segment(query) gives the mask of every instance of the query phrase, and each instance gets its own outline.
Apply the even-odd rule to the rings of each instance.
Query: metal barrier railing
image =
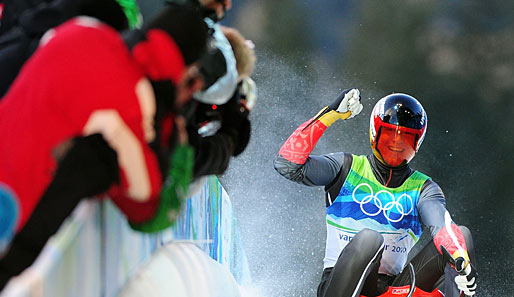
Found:
[[[171,241],[191,241],[212,258],[228,268],[238,283],[242,285],[249,284],[250,280],[247,260],[241,245],[237,223],[232,214],[232,208],[229,197],[215,176],[211,176],[206,181],[200,193],[187,199],[177,223],[171,228],[157,234],[142,234],[131,230],[122,215],[109,200],[97,201],[83,201],[55,235],[51,238],[34,264],[19,276],[12,279],[0,296],[18,297],[67,296],[109,297],[116,296],[123,285],[156,250],[164,244]]]

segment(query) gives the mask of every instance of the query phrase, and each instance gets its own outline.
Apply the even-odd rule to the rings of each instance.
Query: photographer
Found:
[[[251,125],[248,117],[255,104],[257,96],[256,85],[250,77],[254,69],[256,59],[251,41],[246,40],[236,29],[220,26],[221,30],[229,42],[236,61],[237,81],[237,86],[230,99],[227,103],[220,105],[213,103],[191,103],[196,105],[194,114],[188,122],[188,132],[191,145],[195,148],[195,161],[193,176],[198,186],[203,185],[200,177],[213,174],[223,174],[227,168],[231,157],[236,156],[243,152],[249,142],[251,130]],[[195,94],[194,101],[202,101],[197,99]],[[214,88],[220,82],[216,82],[213,86]],[[191,186],[193,192],[195,187]]]
[[[256,85],[250,77],[253,71],[256,59],[253,49],[253,43],[245,39],[237,30],[222,26],[217,23],[231,7],[231,0],[189,0],[181,1],[175,0],[167,3],[171,5],[187,5],[192,6],[199,10],[209,28],[210,40],[207,54],[202,57],[200,71],[204,81],[204,86],[202,90],[194,94],[193,99],[186,108],[187,127],[190,144],[194,147],[195,151],[193,178],[195,186],[191,185],[190,195],[204,183],[201,177],[213,174],[223,174],[227,168],[231,157],[239,155],[247,147],[250,137],[251,127],[248,116],[256,101]]]

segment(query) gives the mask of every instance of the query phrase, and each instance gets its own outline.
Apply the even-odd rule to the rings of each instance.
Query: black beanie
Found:
[[[92,16],[109,25],[118,31],[122,31],[129,28],[128,20],[122,8],[119,3],[115,0],[81,0],[82,3],[79,8],[79,14],[81,15]]]
[[[165,7],[162,11],[150,20],[146,25],[143,30],[145,33],[152,29],[161,29],[170,35],[179,48],[184,58],[186,65],[189,65],[199,60],[206,50],[207,34],[208,29],[207,26],[199,14],[198,11],[191,7],[187,6],[176,6],[174,5]]]

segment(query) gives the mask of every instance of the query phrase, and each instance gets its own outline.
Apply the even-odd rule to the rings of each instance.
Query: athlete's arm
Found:
[[[334,179],[343,163],[344,158],[343,153],[320,156],[310,156],[311,153],[319,139],[327,128],[339,119],[348,119],[358,114],[362,109],[362,105],[360,102],[360,95],[358,89],[347,89],[342,92],[331,105],[324,108],[313,118],[299,126],[286,141],[281,148],[278,156],[274,163],[275,169],[282,175],[290,180],[312,186],[317,185],[325,185]]]
[[[344,163],[344,153],[335,153],[327,155],[315,156],[309,156],[304,164],[296,164],[288,160],[280,155],[275,159],[274,164],[275,169],[283,176],[292,181],[309,186],[324,186],[330,183],[335,177]]]
[[[451,254],[454,259],[462,256],[469,264],[469,257],[464,237],[460,229],[452,220],[449,213],[446,208],[445,199],[444,195],[441,189],[436,183],[431,180],[427,180],[423,186],[420,197],[420,201],[418,204],[418,209],[422,222],[430,231],[435,246],[442,255],[441,245]]]
[[[470,263],[470,257],[464,236],[461,230],[452,220],[449,213],[446,209],[444,195],[439,187],[435,182],[428,180],[422,188],[418,209],[423,223],[427,226],[431,233],[434,245],[441,254],[444,255],[443,248],[447,251],[454,260],[461,258],[465,261],[453,261],[452,265],[459,274],[454,280],[460,291],[465,293],[468,296],[473,296],[476,292],[477,285],[476,280],[477,272],[476,274],[475,263]]]

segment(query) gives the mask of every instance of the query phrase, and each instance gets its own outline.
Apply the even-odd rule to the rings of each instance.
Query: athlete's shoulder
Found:
[[[332,160],[341,165],[343,164],[345,156],[348,153],[340,152],[332,152],[334,153],[330,153],[322,155],[325,158]]]
[[[429,178],[423,184],[420,191],[420,201],[431,200],[439,200],[443,202],[445,201],[445,196],[442,189],[436,182]]]
[[[356,167],[371,166],[371,162],[369,160],[367,155],[362,155],[351,153],[343,153],[345,162],[343,163],[344,167]]]
[[[418,170],[411,167],[408,168],[410,168],[412,172],[410,176],[413,176],[416,177],[417,179],[424,180],[426,184],[426,182],[432,181],[432,178],[428,175]]]
[[[352,157],[352,159],[356,160],[360,162],[368,162],[369,164],[368,156],[366,155],[358,154],[348,153],[344,153]]]

